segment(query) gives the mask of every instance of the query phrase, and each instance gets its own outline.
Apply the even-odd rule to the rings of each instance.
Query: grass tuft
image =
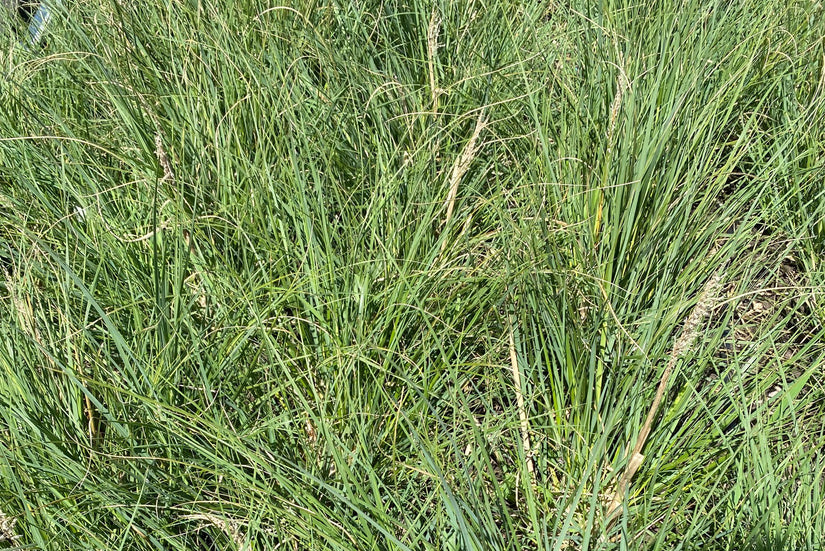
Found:
[[[22,48],[26,25],[0,23],[0,548],[174,550],[362,549],[597,550],[820,549],[824,532],[825,236],[825,50],[820,3],[810,0],[543,3],[409,0],[274,4],[260,0],[159,1],[78,0],[57,6],[38,48]]]

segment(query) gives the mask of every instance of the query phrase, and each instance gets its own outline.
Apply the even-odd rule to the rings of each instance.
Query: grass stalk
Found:
[[[679,337],[675,342],[669,356],[664,370],[661,376],[652,402],[629,456],[628,463],[616,487],[607,509],[608,527],[614,521],[634,476],[644,461],[642,453],[668,386],[669,381],[679,360],[690,350],[700,333],[703,323],[715,306],[723,275],[720,270],[711,276],[703,287],[696,304],[685,321]]]
[[[448,194],[444,204],[446,208],[446,213],[443,225],[446,229],[452,218],[458,193],[460,183],[476,156],[479,146],[478,140],[487,123],[485,109],[481,108],[479,112],[472,134],[462,150],[460,154],[453,164],[448,182]]]

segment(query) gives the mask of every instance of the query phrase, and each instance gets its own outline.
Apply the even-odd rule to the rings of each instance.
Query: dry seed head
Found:
[[[29,336],[39,343],[40,341],[40,335],[35,321],[33,309],[30,301],[28,297],[20,292],[16,283],[10,274],[6,271],[6,286],[10,293],[11,299],[20,329]]]
[[[14,528],[16,523],[16,519],[8,516],[0,509],[0,542],[12,542],[20,538],[20,535],[16,535]]]
[[[232,520],[228,520],[209,513],[197,513],[199,514],[185,515],[182,518],[189,520],[199,520],[216,527],[227,535],[239,549],[243,549],[245,542],[245,538],[241,531],[241,527],[239,522]]]
[[[722,275],[721,271],[717,271],[708,281],[705,286],[696,305],[685,322],[680,336],[675,343],[669,357],[669,364],[673,364],[688,351],[699,334],[702,322],[714,307],[719,289]]]
[[[436,107],[436,103],[439,91],[436,87],[435,74],[435,58],[438,47],[438,39],[439,27],[441,22],[437,10],[434,8],[428,28],[428,66],[430,83],[430,87],[434,110]]]
[[[451,219],[460,182],[476,155],[478,147],[478,139],[482,131],[486,126],[487,122],[483,109],[479,114],[474,131],[458,159],[456,161],[451,172],[448,196],[446,202],[447,212],[445,220],[445,227]]]
[[[608,143],[608,148],[612,147],[612,141],[619,112],[624,94],[630,87],[630,81],[623,67],[618,67],[619,72],[617,82],[617,89],[610,110],[610,114],[607,137]],[[619,52],[619,60],[624,66],[624,58]]]
[[[164,172],[163,180],[174,180],[174,176],[168,156],[163,146],[163,142],[161,134],[158,132],[155,136],[155,142],[156,148],[155,152],[158,160]]]

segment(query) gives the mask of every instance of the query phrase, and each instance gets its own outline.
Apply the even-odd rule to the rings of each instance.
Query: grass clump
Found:
[[[299,2],[281,6],[255,0],[186,2],[83,0],[59,7],[40,50],[22,49],[11,30],[0,47],[0,370],[0,545],[42,549],[818,549],[825,529],[823,510],[823,319],[825,47],[817,2],[570,2]]]

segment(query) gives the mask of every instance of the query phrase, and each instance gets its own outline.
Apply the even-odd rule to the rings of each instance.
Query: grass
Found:
[[[21,549],[248,550],[285,549],[685,549],[820,549],[825,528],[824,426],[825,78],[822,5],[814,1],[646,2],[331,2],[78,0],[58,9],[40,50],[23,50],[11,24],[0,35],[0,547]]]

